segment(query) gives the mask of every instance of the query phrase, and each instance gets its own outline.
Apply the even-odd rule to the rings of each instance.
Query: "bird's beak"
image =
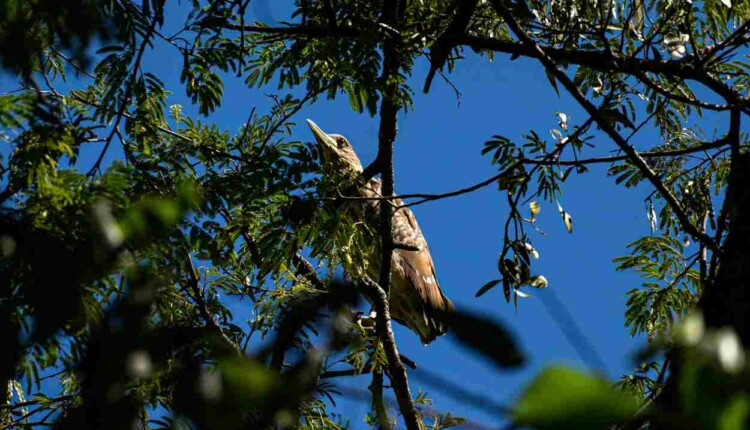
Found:
[[[321,152],[333,151],[336,152],[338,151],[336,143],[334,139],[327,134],[316,124],[311,120],[307,119],[308,126],[309,126],[318,144],[321,148]]]

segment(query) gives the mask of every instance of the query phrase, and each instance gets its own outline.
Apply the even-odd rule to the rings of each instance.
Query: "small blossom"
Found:
[[[204,399],[209,402],[216,402],[221,399],[222,391],[222,384],[221,377],[218,371],[204,369],[199,376],[197,383],[199,393],[201,393]]]
[[[95,221],[107,247],[111,249],[115,249],[121,246],[124,240],[124,235],[112,214],[111,205],[108,201],[100,200],[95,203],[93,207],[93,213]]]
[[[700,343],[704,336],[705,332],[705,326],[702,314],[694,312],[687,315],[676,328],[674,337],[676,341],[685,346],[694,346]]]
[[[686,53],[686,44],[689,40],[689,36],[686,34],[680,34],[679,36],[673,37],[665,37],[663,43],[673,58],[678,59],[683,58]]]
[[[716,351],[720,364],[724,370],[730,373],[736,373],[744,367],[745,359],[745,353],[738,337],[734,330],[727,328],[721,328],[716,334]]]
[[[543,289],[541,288],[546,288],[548,285],[548,280],[542,275],[538,275],[533,278],[532,279],[530,285],[536,288]]]
[[[145,350],[137,350],[132,352],[127,356],[126,363],[126,370],[128,375],[132,378],[141,379],[149,377],[152,371],[152,364],[150,356]]]
[[[524,246],[527,251],[529,254],[530,255],[536,259],[540,258],[539,257],[539,253],[535,250],[531,244],[527,243],[525,243]]]

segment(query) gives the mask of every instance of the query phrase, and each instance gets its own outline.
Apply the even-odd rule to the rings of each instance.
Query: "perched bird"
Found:
[[[407,208],[400,208],[394,212],[392,226],[393,242],[400,247],[393,252],[392,267],[392,281],[389,303],[391,318],[416,333],[425,345],[446,332],[446,327],[439,319],[438,312],[453,310],[453,304],[444,294],[437,281],[434,264],[425,239],[412,212]],[[327,134],[312,121],[306,120],[318,145],[323,163],[359,176],[363,171],[362,164],[348,140],[343,136],[336,134]],[[378,219],[375,215],[379,212],[381,200],[367,200],[356,203],[360,205],[362,217],[369,220]],[[381,197],[381,181],[373,177],[358,191],[361,197]],[[378,272],[380,253],[376,251],[371,257],[368,271],[374,278]],[[391,201],[398,207],[404,203],[398,198]]]

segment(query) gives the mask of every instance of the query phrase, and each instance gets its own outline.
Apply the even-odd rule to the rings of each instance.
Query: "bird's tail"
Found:
[[[436,337],[446,334],[448,330],[448,326],[442,319],[442,315],[446,312],[452,312],[455,308],[452,302],[447,297],[443,296],[443,305],[442,309],[436,309],[429,306],[425,306],[424,313],[424,325],[420,324],[417,329],[421,342],[426,345],[436,339]]]

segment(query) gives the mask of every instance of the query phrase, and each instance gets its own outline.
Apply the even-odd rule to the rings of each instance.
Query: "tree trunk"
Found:
[[[728,187],[725,197],[727,208],[727,237],[721,249],[720,262],[716,276],[704,289],[699,305],[708,327],[721,327],[728,326],[734,329],[745,345],[750,345],[750,209],[750,174],[750,153],[733,155]]]
[[[731,327],[745,346],[750,345],[750,209],[750,170],[750,153],[735,153],[732,158],[731,167],[725,199],[727,219],[727,236],[721,248],[718,269],[714,278],[704,287],[698,306],[702,313],[707,328]],[[679,381],[682,365],[681,353],[678,349],[670,352],[671,358],[670,373],[663,391],[657,400],[657,406],[664,420],[652,424],[651,428],[660,429],[684,428],[681,423],[668,419],[677,416],[683,411],[679,394]]]

